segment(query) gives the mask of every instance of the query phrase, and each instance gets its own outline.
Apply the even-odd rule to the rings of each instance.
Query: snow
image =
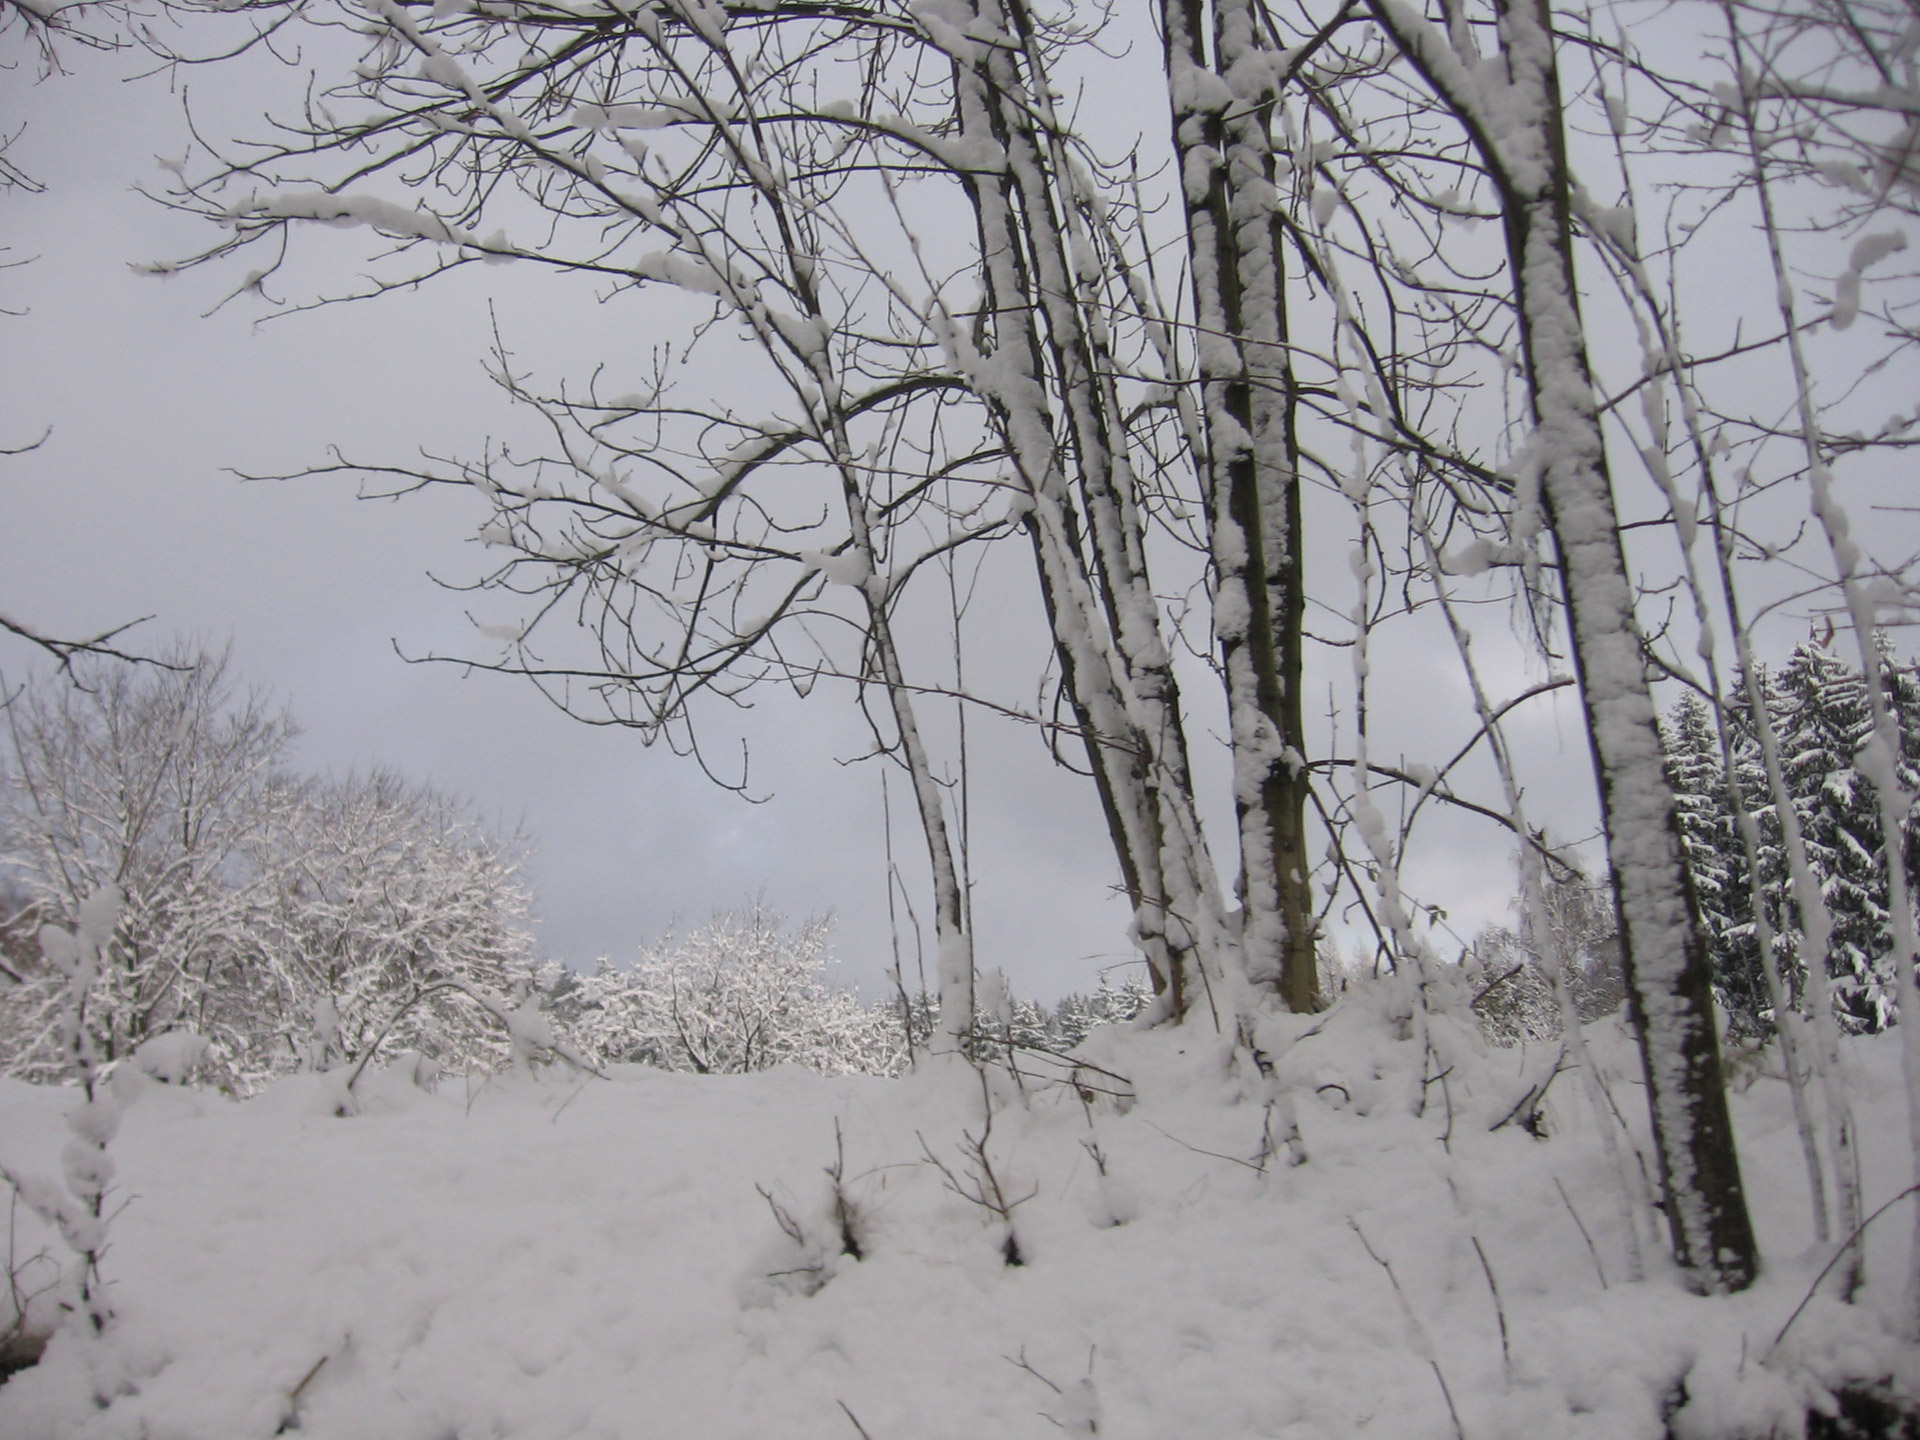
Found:
[[[828,551],[801,550],[797,553],[800,560],[808,569],[823,574],[830,583],[856,588],[863,586],[874,574],[869,557],[863,552],[856,549],[836,553]]]
[[[1860,304],[1863,272],[1891,254],[1904,250],[1907,246],[1907,237],[1902,229],[1865,235],[1852,249],[1847,267],[1836,280],[1834,305],[1830,314],[1830,322],[1835,329],[1847,329],[1857,317]]]
[[[368,226],[391,236],[482,247],[482,243],[433,213],[369,195],[337,195],[322,191],[284,192],[250,200],[232,209],[232,218],[304,219],[339,227]]]
[[[726,293],[722,277],[704,259],[677,253],[651,251],[642,256],[630,266],[634,275],[673,285],[692,292],[718,296]]]
[[[141,1073],[170,1084],[184,1084],[196,1067],[205,1061],[211,1046],[206,1038],[188,1031],[176,1030],[153,1036],[142,1043],[134,1053],[133,1064]],[[111,1136],[102,1136],[102,1143]]]
[[[1407,1023],[1414,988],[1391,980],[1355,989],[1322,1017],[1265,1016],[1258,1038],[1271,1078],[1209,1035],[1110,1027],[1089,1038],[1075,1089],[1039,1063],[1021,1080],[942,1056],[908,1079],[826,1078],[791,1067],[749,1076],[696,1076],[614,1066],[606,1081],[567,1075],[448,1078],[429,1094],[409,1062],[361,1078],[359,1114],[340,1117],[341,1072],[292,1076],[244,1103],[183,1086],[141,1085],[112,1142],[121,1200],[102,1265],[114,1318],[100,1337],[66,1326],[39,1364],[0,1386],[0,1432],[21,1440],[207,1437],[764,1437],[903,1437],[1377,1435],[1413,1440],[1468,1437],[1657,1438],[1684,1384],[1674,1435],[1795,1434],[1823,1379],[1914,1377],[1914,1355],[1883,1336],[1881,1307],[1897,1299],[1902,1226],[1870,1231],[1868,1287],[1858,1307],[1816,1297],[1775,1344],[1827,1252],[1809,1248],[1787,1092],[1763,1060],[1734,1106],[1769,1267],[1745,1295],[1692,1296],[1670,1267],[1628,1284],[1605,1160],[1572,1088],[1548,1090],[1542,1141],[1500,1120],[1549,1055],[1487,1049],[1443,984],[1424,1027]],[[1896,1039],[1851,1040],[1847,1070],[1866,1138],[1870,1195],[1889,1199],[1906,1173]],[[0,1164],[26,1178],[52,1168],[78,1093],[0,1081]],[[1604,1079],[1631,1117],[1635,1057],[1621,1023],[1589,1027]],[[16,1256],[53,1242],[22,1216]],[[965,1198],[999,1186],[1006,1215]],[[1009,1228],[1024,1264],[1004,1263]]]

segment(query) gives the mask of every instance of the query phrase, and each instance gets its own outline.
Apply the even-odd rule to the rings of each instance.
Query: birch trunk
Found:
[[[1755,95],[1738,26],[1730,26],[1729,39],[1741,75],[1740,108],[1796,393],[1795,408],[1810,490],[1809,505],[1828,542],[1836,580],[1854,631],[1870,708],[1871,727],[1855,761],[1860,773],[1873,784],[1882,822],[1888,915],[1900,1013],[1909,1146],[1920,1178],[1920,1026],[1911,1018],[1920,1013],[1920,942],[1906,866],[1905,821],[1916,799],[1899,783],[1900,727],[1890,709],[1875,643],[1877,614],[1867,590],[1861,547],[1850,536],[1850,522],[1833,489],[1811,367],[1801,339],[1795,292],[1754,113]],[[1808,954],[1803,957],[1813,1004],[1817,1051],[1830,1100],[1837,1183],[1843,1204],[1860,1209],[1851,1113],[1838,1082],[1838,1032],[1825,991],[1828,914],[1798,835],[1791,804],[1779,804],[1798,903],[1807,919]],[[1920,1339],[1920,1209],[1916,1209],[1902,1328],[1909,1339]],[[1843,1279],[1847,1296],[1863,1273],[1863,1258],[1850,1235]],[[1758,724],[1763,708],[1750,664],[1748,674]],[[1779,803],[1778,755],[1771,755],[1769,777]]]

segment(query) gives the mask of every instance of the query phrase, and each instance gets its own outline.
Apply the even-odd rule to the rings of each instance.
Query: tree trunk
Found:
[[[1241,860],[1242,948],[1248,978],[1276,990],[1289,1009],[1302,1013],[1318,1007],[1319,985],[1306,844],[1307,771],[1300,695],[1304,607],[1295,383],[1289,356],[1282,226],[1275,207],[1275,162],[1270,127],[1276,95],[1275,66],[1240,63],[1263,49],[1258,13],[1250,0],[1162,0],[1161,13],[1177,166],[1183,185],[1197,329],[1206,452],[1196,456],[1207,504],[1214,576],[1214,626],[1225,672]]]
[[[955,61],[959,129],[970,153],[998,159],[966,175],[981,237],[983,282],[993,326],[975,343],[956,333],[948,344],[996,419],[1026,494],[1025,526],[1034,545],[1040,584],[1069,702],[1076,713],[1134,912],[1134,937],[1149,963],[1165,1014],[1177,1017],[1214,994],[1222,980],[1228,933],[1198,820],[1175,676],[1144,554],[1144,531],[1112,379],[1118,368],[1085,315],[1069,230],[1082,209],[1070,171],[1035,121],[1049,105],[1039,56],[1019,5],[980,0],[969,36],[995,38]]]
[[[1515,0],[1500,6],[1499,29],[1506,70],[1503,95],[1489,97],[1486,81],[1435,27],[1393,0],[1374,0],[1374,13],[1474,140],[1499,189],[1535,429],[1521,457],[1521,505],[1536,485],[1539,509],[1554,542],[1616,891],[1629,1012],[1641,1052],[1673,1254],[1702,1292],[1741,1290],[1756,1276],[1757,1260],[1722,1079],[1713,1013],[1706,937],[1684,861],[1674,797],[1667,779],[1585,347],[1572,254],[1571,179],[1566,153],[1548,0]],[[1500,106],[1497,128],[1485,108],[1491,99]]]

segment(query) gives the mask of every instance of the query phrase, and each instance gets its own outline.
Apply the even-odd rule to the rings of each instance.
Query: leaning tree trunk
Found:
[[[1682,853],[1675,801],[1667,779],[1586,352],[1572,252],[1572,180],[1565,147],[1549,0],[1509,0],[1499,6],[1499,31],[1506,73],[1497,95],[1478,55],[1460,53],[1436,27],[1396,0],[1373,0],[1373,12],[1474,141],[1499,191],[1535,428],[1522,457],[1523,480],[1537,479],[1539,510],[1554,541],[1614,880],[1630,1015],[1643,1059],[1654,1138],[1675,1259],[1705,1292],[1741,1290],[1755,1277],[1757,1260],[1722,1079],[1712,1005],[1706,938]],[[1458,43],[1473,44],[1463,25]]]
[[[1134,937],[1149,962],[1163,1014],[1177,1018],[1196,1006],[1221,1018],[1228,934],[1195,804],[1177,681],[1146,564],[1144,533],[1113,377],[1119,367],[1086,314],[1080,269],[1069,259],[1086,200],[1040,122],[1048,103],[1041,57],[1019,0],[976,0],[966,43],[954,54],[959,132],[971,161],[965,176],[979,227],[983,287],[992,321],[976,339],[954,332],[947,346],[993,413],[1025,492],[1023,511],[1067,695],[1076,713],[1134,912]]]

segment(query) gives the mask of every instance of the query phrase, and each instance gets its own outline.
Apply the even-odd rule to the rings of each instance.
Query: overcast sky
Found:
[[[184,150],[177,107],[160,84],[113,84],[114,60],[79,53],[72,73],[29,88],[18,70],[0,88],[6,132],[27,125],[10,156],[47,185],[45,193],[0,195],[0,237],[25,267],[0,273],[0,305],[27,313],[0,322],[0,444],[17,444],[52,426],[44,447],[0,464],[0,605],[20,620],[69,636],[153,614],[131,638],[153,649],[181,636],[232,647],[237,672],[287,703],[303,729],[297,760],[314,771],[389,766],[470,798],[501,826],[526,828],[546,953],[578,961],[627,956],[679,916],[694,920],[759,894],[796,917],[833,908],[846,974],[874,994],[891,953],[878,765],[837,763],[863,753],[867,737],[843,696],[803,707],[769,701],[750,720],[755,806],[715,789],[692,764],[625,731],[592,729],[564,718],[522,682],[403,662],[394,651],[475,650],[468,598],[437,588],[428,572],[456,580],[472,573],[479,510],[428,496],[399,503],[358,503],[346,482],[241,483],[227,471],[282,472],[322,460],[330,443],[369,458],[471,449],[501,412],[481,369],[492,302],[508,334],[534,345],[552,339],[554,291],[523,270],[482,270],[471,283],[254,326],[258,304],[202,318],[237,277],[205,269],[161,281],[132,274],[127,262],[185,254],[208,237],[131,191],[160,175],[153,157]],[[1110,898],[1111,866],[1091,793],[1050,769],[1029,736],[1019,736],[977,778],[974,802],[983,962],[1005,966],[1020,989],[1050,995],[1096,983],[1096,966],[1126,959],[1125,910]],[[37,662],[27,646],[6,641],[0,660],[11,679]],[[916,831],[904,810],[895,830],[910,875]]]
[[[0,463],[0,609],[68,636],[153,614],[133,639],[155,649],[180,636],[232,647],[238,674],[286,702],[304,730],[298,760],[315,772],[387,766],[470,798],[496,823],[530,835],[543,949],[562,959],[625,958],[679,915],[691,919],[760,894],[795,917],[833,908],[846,975],[874,995],[891,952],[877,763],[850,763],[869,742],[845,695],[767,704],[746,722],[758,806],[717,791],[691,763],[620,730],[593,730],[562,717],[523,682],[403,662],[395,651],[476,653],[467,598],[432,583],[476,574],[477,505],[438,497],[364,504],[344,481],[240,483],[228,471],[283,472],[324,460],[329,444],[362,458],[471,453],[501,421],[502,401],[481,373],[492,314],[510,339],[575,374],[652,343],[644,293],[607,308],[521,267],[471,268],[444,287],[255,324],[264,307],[250,299],[203,318],[239,278],[214,267],[159,281],[134,275],[126,262],[183,255],[208,242],[198,223],[170,215],[131,188],[161,178],[154,157],[185,150],[178,106],[160,83],[118,84],[119,60],[76,53],[73,73],[32,86],[18,69],[0,85],[0,134],[26,127],[10,155],[48,188],[0,196],[0,242],[31,265],[0,272],[0,305],[27,313],[0,321],[0,445],[52,430],[41,449]],[[1031,732],[981,719],[975,732],[973,809],[980,963],[1006,968],[1018,991],[1046,997],[1096,984],[1097,967],[1129,958],[1109,852],[1090,787],[1052,768]],[[1469,712],[1463,684],[1430,636],[1387,641],[1375,664],[1393,696],[1375,725],[1375,758],[1440,762],[1452,749]],[[1511,848],[1498,831],[1448,820],[1407,876],[1414,894],[1445,907],[1460,934],[1505,917]],[[1572,837],[1593,826],[1586,745],[1567,695],[1515,716],[1533,780],[1529,804]],[[1217,735],[1195,733],[1202,768],[1224,775]],[[0,662],[11,679],[35,663],[26,647],[5,642]],[[917,854],[913,819],[898,807],[894,839],[904,858]],[[1507,694],[1536,677],[1518,666],[1497,680]],[[929,913],[918,866],[908,863],[915,905]],[[1324,568],[1344,572],[1345,540]],[[1318,698],[1345,664],[1314,680]]]

